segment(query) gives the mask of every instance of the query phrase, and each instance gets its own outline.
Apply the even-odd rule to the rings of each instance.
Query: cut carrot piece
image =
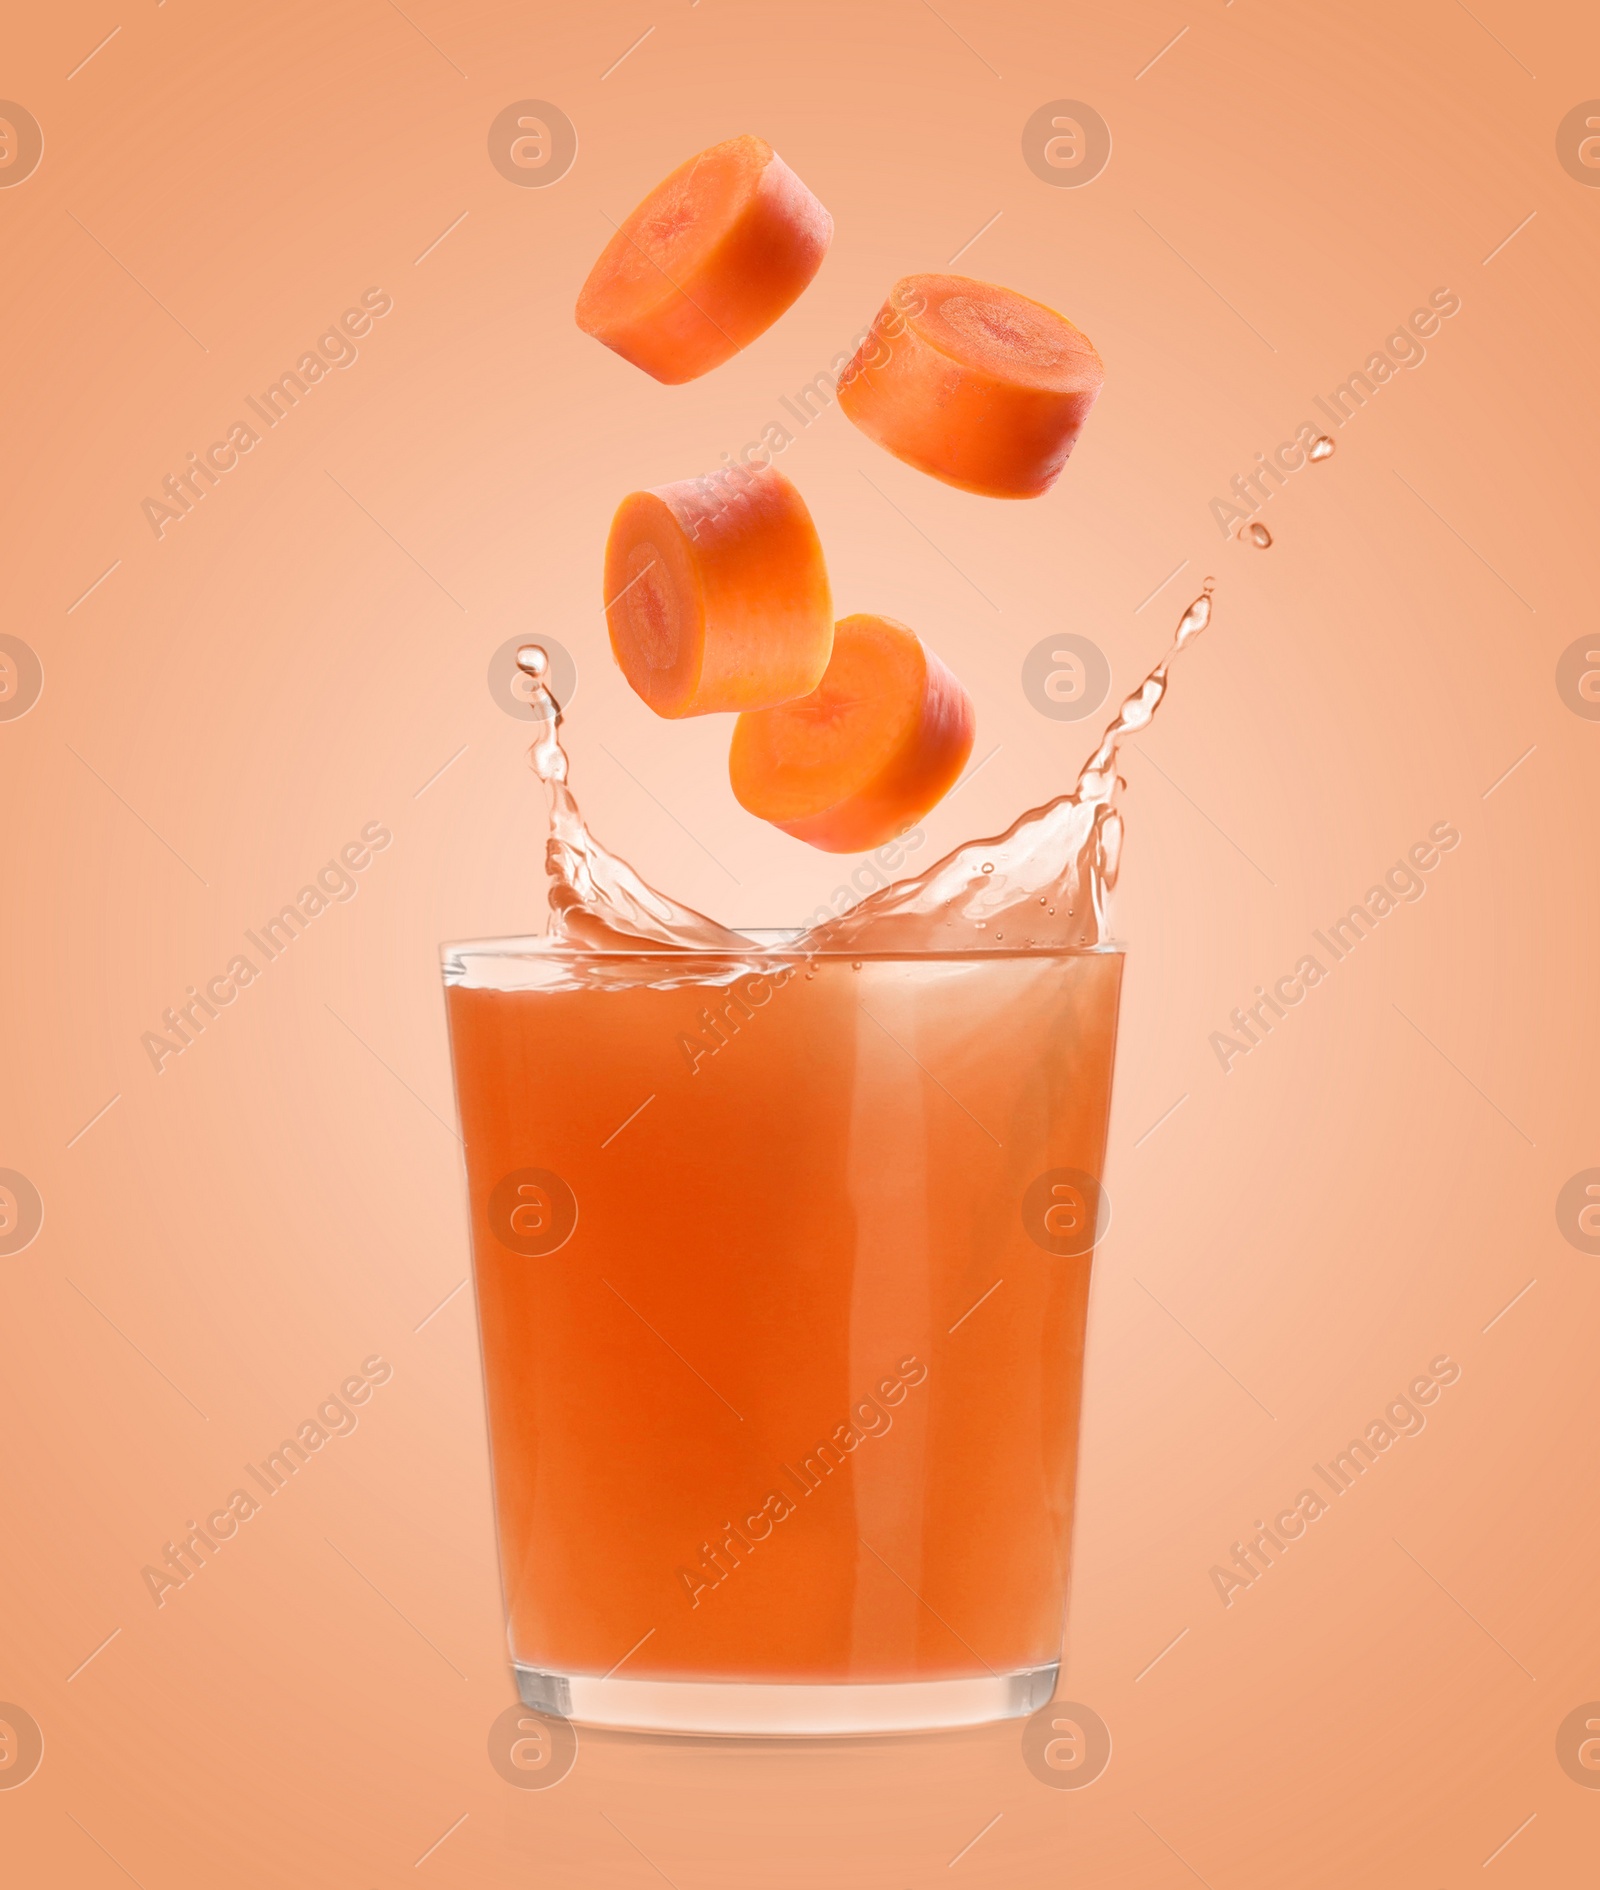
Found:
[[[782,474],[766,467],[733,470],[631,494],[618,506],[607,541],[604,581],[612,652],[632,688],[658,714],[667,718],[769,707],[809,694],[826,671],[833,639],[831,594],[820,541],[800,493]]]
[[[712,147],[681,165],[635,208],[599,256],[577,300],[577,325],[659,381],[676,385],[715,368],[759,336],[790,306],[813,278],[831,239],[833,223],[826,209],[764,140],[745,134]]]
[[[903,278],[895,287],[838,386],[839,404],[856,426],[895,456],[945,482],[987,496],[1017,498],[1039,496],[1058,478],[1101,388],[1104,365],[1086,336],[1058,313],[1009,289],[959,276],[927,274]]]
[[[821,850],[847,853],[872,848],[895,836],[937,804],[955,782],[972,748],[975,730],[974,706],[959,680],[909,629],[891,620],[866,614],[844,618],[835,627],[832,657],[820,685],[803,700],[738,717],[728,766],[735,796],[746,810]]]

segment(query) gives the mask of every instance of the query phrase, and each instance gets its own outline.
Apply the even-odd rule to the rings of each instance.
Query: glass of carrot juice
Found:
[[[810,955],[755,943],[748,954],[577,950],[535,939],[446,947],[447,1004],[465,1156],[509,1648],[527,1705],[595,1725],[706,1734],[854,1734],[978,1723],[1028,1713],[1052,1697],[1064,1630],[1090,1263],[1108,1211],[1101,1186],[1122,961],[1116,948]]]

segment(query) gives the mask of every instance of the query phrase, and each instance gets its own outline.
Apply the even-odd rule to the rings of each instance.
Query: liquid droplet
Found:
[[[862,969],[862,961],[857,960],[852,962],[852,970],[858,972]]]
[[[1193,600],[1184,613],[1177,630],[1174,649],[1179,651],[1208,625],[1212,607],[1211,579],[1200,595]],[[1165,668],[1163,664],[1159,672],[1164,684]]]
[[[1241,529],[1240,536],[1242,540],[1247,540],[1262,549],[1269,548],[1273,542],[1272,535],[1266,526],[1259,522],[1254,522]]]
[[[516,654],[516,663],[518,668],[536,681],[543,681],[549,671],[549,661],[546,651],[540,646],[530,643],[519,648]]]
[[[1309,449],[1309,460],[1314,463],[1325,461],[1333,455],[1336,449],[1336,442],[1331,436],[1319,435],[1313,441]]]
[[[986,875],[992,874],[994,870],[993,862],[985,862],[982,866],[982,872]]]

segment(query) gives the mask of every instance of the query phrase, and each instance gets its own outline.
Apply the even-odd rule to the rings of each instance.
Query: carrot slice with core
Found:
[[[820,541],[801,495],[783,475],[768,467],[733,470],[628,495],[614,516],[605,556],[604,595],[613,654],[631,686],[656,713],[666,718],[768,707],[808,694],[827,669],[833,638],[831,594]]]
[[[857,427],[900,459],[952,485],[987,496],[1020,498],[1040,495],[1057,479],[1103,384],[1103,364],[1086,336],[1056,311],[1006,288],[958,276],[927,274],[904,278],[896,285],[838,386],[839,404]]]
[[[746,810],[823,851],[863,851],[892,838],[934,806],[956,781],[972,747],[976,725],[973,704],[959,680],[908,628],[886,618],[863,614],[844,618],[835,627],[832,657],[819,687],[804,699],[738,718],[728,764],[734,795]]]
[[[691,380],[722,363],[759,336],[789,307],[813,278],[832,237],[830,214],[768,144],[748,134],[718,144],[688,160],[651,191],[626,219],[598,258],[577,300],[577,325],[661,382],[676,384]]]

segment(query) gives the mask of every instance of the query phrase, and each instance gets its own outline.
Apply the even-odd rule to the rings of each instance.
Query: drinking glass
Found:
[[[758,945],[742,954],[575,951],[532,939],[445,947],[446,996],[465,1162],[509,1646],[524,1703],[586,1724],[698,1734],[853,1734],[972,1724],[1031,1712],[1052,1697],[1064,1631],[1090,1262],[1108,1212],[1101,1184],[1123,955],[1115,948],[837,955]]]

